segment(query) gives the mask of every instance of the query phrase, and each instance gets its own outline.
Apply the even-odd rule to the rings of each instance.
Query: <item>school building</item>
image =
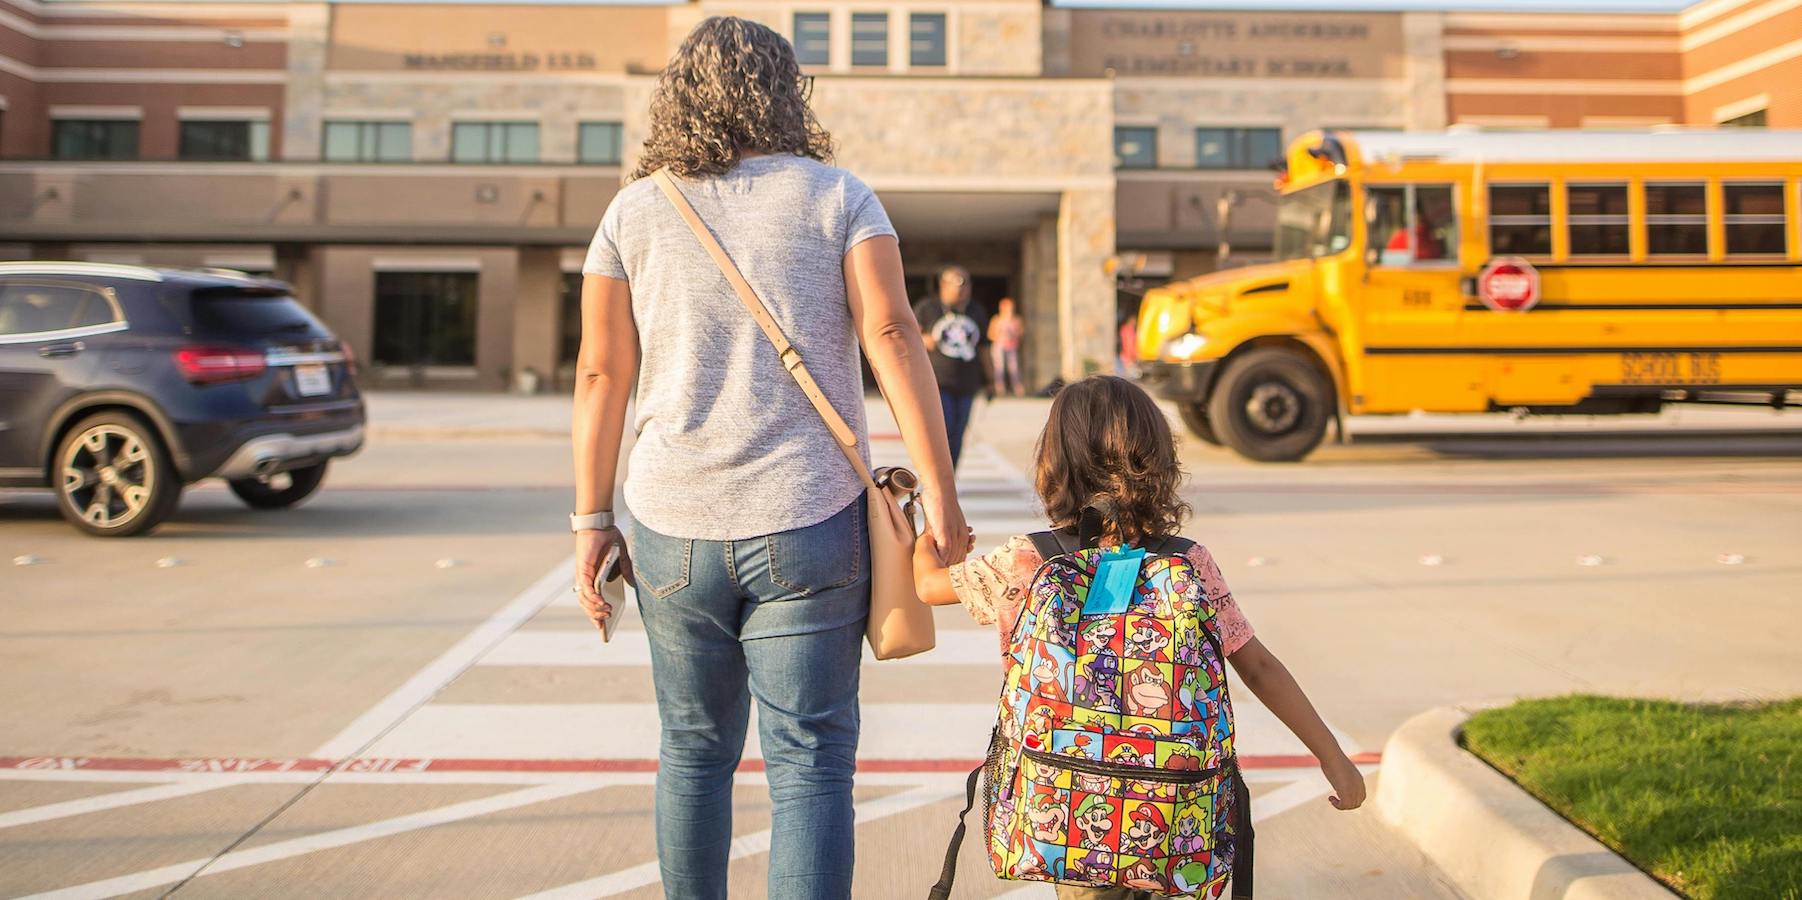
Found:
[[[749,16],[789,36],[814,79],[813,105],[839,144],[838,160],[877,189],[899,230],[916,298],[938,266],[957,262],[972,271],[978,300],[1016,296],[1028,320],[1028,381],[1111,368],[1117,319],[1116,270],[1156,282],[1267,254],[1276,202],[1267,165],[1286,140],[1312,128],[1602,128],[1670,124],[1802,127],[1802,0],[1707,0],[1675,14],[1400,12],[1251,11],[1201,3],[1185,9],[1076,8],[1028,0],[696,0],[666,4],[372,2],[69,0],[0,0],[0,258],[51,258],[237,268],[278,274],[354,347],[370,384],[546,389],[570,381],[580,254],[645,135],[647,105],[660,67],[692,25],[710,14]]]

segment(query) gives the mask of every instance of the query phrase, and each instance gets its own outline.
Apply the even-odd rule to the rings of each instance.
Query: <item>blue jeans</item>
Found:
[[[751,698],[757,700],[760,742],[772,801],[768,897],[783,900],[850,898],[854,855],[852,787],[859,732],[859,666],[870,595],[866,500],[861,498],[819,524],[761,537],[726,542],[668,537],[636,525],[632,554],[639,606],[648,636],[661,731],[655,810],[658,855],[665,897],[683,900],[726,897],[729,846],[732,838],[732,781],[744,747]]]
[[[960,458],[964,435],[970,420],[975,395],[950,391],[941,388],[940,393],[951,457],[954,467]]]

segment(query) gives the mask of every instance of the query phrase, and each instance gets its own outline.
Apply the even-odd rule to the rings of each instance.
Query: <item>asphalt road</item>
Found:
[[[174,520],[150,538],[107,542],[77,536],[43,495],[0,492],[0,564],[1,595],[0,896],[519,897],[659,896],[649,825],[655,714],[636,620],[604,648],[567,593],[568,411],[562,399],[419,394],[372,397],[373,437],[365,452],[336,466],[322,493],[295,511],[251,512],[217,484],[191,488]],[[1258,466],[1186,441],[1192,536],[1210,545],[1258,633],[1293,669],[1332,726],[1379,779],[1382,741],[1409,714],[1443,703],[1577,690],[1699,698],[1759,698],[1802,692],[1795,599],[1802,595],[1802,419],[1710,415],[1644,425],[1416,420],[1356,423],[1357,443],[1327,447],[1304,466]],[[921,897],[961,799],[961,764],[980,755],[997,679],[992,635],[945,609],[940,650],[918,662],[865,665],[857,896]],[[1239,699],[1241,751],[1255,759],[1262,897],[1456,897],[1430,865],[1368,812],[1335,813],[1293,739],[1248,697]],[[1044,403],[1004,401],[981,409],[961,481],[981,547],[1033,526],[1023,477]],[[732,895],[760,897],[768,821],[754,746],[737,794]],[[964,857],[959,896],[1050,896],[991,880],[974,849]],[[876,425],[878,456],[899,458],[900,445]]]

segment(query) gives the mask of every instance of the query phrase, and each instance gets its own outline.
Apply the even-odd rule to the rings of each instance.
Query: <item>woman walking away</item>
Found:
[[[857,177],[829,165],[832,144],[807,105],[805,80],[788,41],[762,25],[729,16],[702,21],[670,60],[652,99],[650,133],[636,168],[600,223],[585,264],[574,428],[577,580],[583,604],[599,622],[614,613],[591,587],[606,553],[627,543],[611,520],[615,478],[628,399],[636,400],[626,501],[634,521],[630,557],[621,568],[634,581],[648,641],[661,730],[654,819],[665,896],[682,899],[726,897],[733,784],[754,699],[771,800],[769,898],[847,898],[851,892],[854,836],[851,788],[859,731],[858,668],[871,591],[864,483],[776,351],[652,174],[662,168],[763,302],[869,458],[857,345],[861,342],[920,477],[930,535],[947,558],[962,558],[969,538],[953,490],[952,466],[930,362],[906,297],[896,236],[880,202]]]

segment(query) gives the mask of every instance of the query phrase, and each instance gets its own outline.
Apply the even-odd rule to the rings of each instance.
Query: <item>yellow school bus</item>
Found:
[[[1281,174],[1273,262],[1222,271],[1153,289],[1141,304],[1136,351],[1147,383],[1181,407],[1184,421],[1198,437],[1262,461],[1298,461],[1318,446],[1329,424],[1344,414],[1515,411],[1594,414],[1652,413],[1671,402],[1746,402],[1782,406],[1802,379],[1802,131],[1726,130],[1628,132],[1312,132],[1290,145]]]

